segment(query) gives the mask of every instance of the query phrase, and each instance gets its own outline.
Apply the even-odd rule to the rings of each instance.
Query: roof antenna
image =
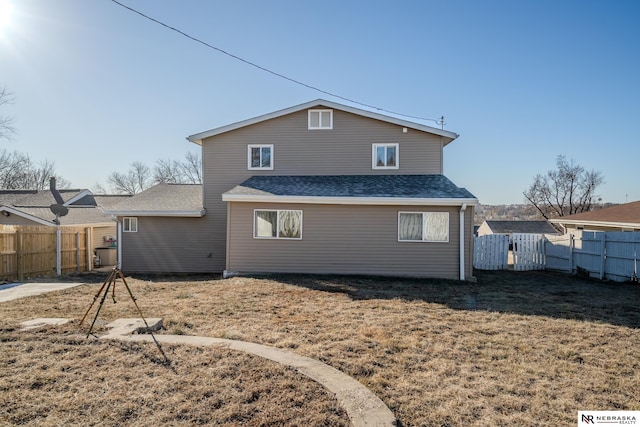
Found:
[[[437,121],[437,125],[438,124],[440,125],[442,130],[444,130],[444,127],[447,122],[446,123],[445,119],[443,114]]]

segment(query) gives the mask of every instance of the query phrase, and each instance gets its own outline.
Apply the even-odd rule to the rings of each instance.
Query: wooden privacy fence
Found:
[[[14,280],[19,281],[29,277],[46,276],[53,276],[78,271],[87,271],[91,269],[93,260],[93,251],[91,241],[91,229],[80,227],[13,226],[1,226],[0,231],[0,279],[9,281]]]

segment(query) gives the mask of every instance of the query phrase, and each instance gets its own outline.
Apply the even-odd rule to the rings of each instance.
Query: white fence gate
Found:
[[[474,240],[474,255],[473,264],[474,268],[481,270],[500,270],[507,269],[508,265],[509,236],[503,235],[493,234],[476,237]]]
[[[542,234],[536,234],[512,233],[513,248],[514,270],[518,271],[541,270],[545,269],[545,236]]]

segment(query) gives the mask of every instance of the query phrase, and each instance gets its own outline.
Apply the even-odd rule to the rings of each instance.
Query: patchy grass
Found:
[[[574,426],[578,410],[640,410],[640,337],[639,286],[599,282],[540,272],[477,272],[478,283],[408,279],[290,275],[212,280],[205,278],[126,278],[145,317],[164,317],[167,333],[210,336],[250,341],[287,349],[322,361],[358,379],[384,400],[404,426],[507,425]],[[0,424],[30,421],[41,426],[60,406],[69,405],[78,413],[93,413],[100,407],[113,417],[97,423],[126,423],[130,412],[137,426],[153,414],[155,423],[196,424],[206,418],[211,423],[233,425],[245,422],[215,409],[217,401],[221,407],[246,408],[246,425],[339,425],[349,422],[331,397],[296,373],[258,359],[221,350],[205,351],[184,346],[169,347],[167,353],[175,371],[161,365],[154,345],[109,344],[72,335],[79,330],[76,324],[26,333],[12,330],[17,322],[35,317],[82,317],[99,286],[87,285],[59,292],[0,304],[0,322],[5,325],[0,346],[0,409]],[[117,305],[108,296],[98,319],[138,316],[122,284],[116,284]],[[255,381],[261,401],[269,388],[275,397],[263,412],[245,403]],[[118,386],[111,384],[115,372],[126,392],[115,392],[106,405],[100,400]],[[287,390],[295,395],[306,393],[304,405],[318,404],[298,411]],[[74,365],[75,376],[64,372],[60,359]],[[235,398],[225,392],[244,386]],[[52,418],[52,424],[67,423],[69,419]],[[69,386],[81,371],[84,379]],[[55,371],[55,382],[44,375]],[[263,371],[267,383],[259,383]],[[28,403],[22,410],[16,402]]]

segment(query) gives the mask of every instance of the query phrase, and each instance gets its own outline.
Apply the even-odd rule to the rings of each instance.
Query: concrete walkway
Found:
[[[396,418],[384,403],[374,393],[353,378],[332,367],[314,359],[298,355],[289,351],[254,343],[217,338],[177,335],[163,335],[135,334],[146,329],[144,322],[138,318],[119,319],[107,325],[110,330],[108,334],[99,337],[105,339],[142,342],[153,342],[153,336],[160,343],[220,347],[251,354],[268,359],[289,367],[321,384],[336,396],[337,400],[347,413],[354,427],[391,427],[397,425]],[[23,323],[23,329],[43,326],[49,323],[58,324],[65,319],[35,319]],[[162,327],[162,319],[156,318],[147,318],[147,323],[151,331],[158,330]]]
[[[254,343],[226,339],[205,337],[177,335],[156,335],[156,340],[163,343],[221,347],[256,355],[293,368],[302,374],[318,382],[334,394],[349,416],[354,427],[383,426],[391,427],[396,425],[396,420],[393,414],[382,401],[366,387],[348,375],[315,359],[301,356],[289,351]],[[153,342],[153,336],[145,334],[132,335],[132,331],[142,330],[145,326],[141,319],[120,319],[106,326],[112,328],[109,334],[101,336],[102,339],[115,339],[127,341],[138,341]],[[158,327],[158,319],[146,319],[152,331]]]
[[[19,298],[37,295],[45,293],[69,288],[84,284],[82,283],[11,283],[13,284],[3,285],[0,289],[0,303],[17,299]]]

